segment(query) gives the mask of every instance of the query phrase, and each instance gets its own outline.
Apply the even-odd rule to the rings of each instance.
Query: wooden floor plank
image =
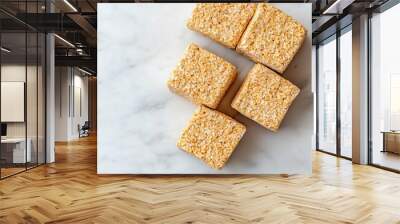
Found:
[[[396,223],[400,224],[400,175],[368,166],[355,165],[348,161],[318,152],[313,153],[313,172],[312,176],[288,175],[244,175],[210,176],[182,175],[183,176],[163,175],[154,176],[134,175],[100,176],[96,174],[96,137],[92,136],[81,140],[56,144],[56,163],[43,166],[0,181],[0,223]]]

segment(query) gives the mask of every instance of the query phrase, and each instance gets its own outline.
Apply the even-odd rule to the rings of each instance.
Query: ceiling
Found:
[[[0,19],[3,32],[17,33],[28,28],[41,32],[55,32],[60,38],[57,37],[55,41],[56,47],[56,64],[61,65],[82,66],[94,72],[96,71],[97,27],[97,3],[120,2],[159,2],[144,0],[145,1],[122,0],[14,0],[0,0]],[[312,3],[313,13],[313,39],[317,41],[322,38],[329,35],[329,29],[335,31],[336,28],[332,29],[338,20],[345,18],[347,16],[355,16],[369,9],[376,8],[389,0],[280,0],[271,0],[268,2],[301,2]],[[7,37],[19,42],[20,37],[12,38],[12,34],[7,34]]]

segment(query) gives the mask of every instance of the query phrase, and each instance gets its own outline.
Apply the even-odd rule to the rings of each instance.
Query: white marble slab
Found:
[[[313,126],[313,96],[311,90],[311,4],[273,4],[299,21],[308,29],[308,36],[303,46],[289,67],[284,76],[301,88],[301,93],[290,109],[279,131],[274,134],[240,115],[234,116],[247,126],[247,132],[225,167],[218,171],[211,169],[199,160],[177,148],[176,143],[181,131],[196,108],[190,102],[170,92],[165,83],[171,71],[179,60],[188,44],[193,42],[224,58],[237,66],[240,72],[239,77],[228,95],[232,96],[246,74],[254,63],[243,56],[214,42],[209,39],[187,29],[185,25],[195,4],[98,4],[98,158],[98,174],[240,174],[311,173],[311,157]],[[223,104],[230,103],[228,97]]]

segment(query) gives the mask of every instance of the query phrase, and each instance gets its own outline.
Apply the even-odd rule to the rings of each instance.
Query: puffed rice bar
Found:
[[[246,131],[246,127],[232,118],[220,112],[208,108],[204,106],[200,106],[194,114],[186,128],[183,131],[178,141],[177,146],[183,150],[192,154],[203,161],[209,166],[215,169],[221,169],[226,163]]]
[[[207,51],[194,44],[190,44],[187,49],[185,54],[177,66],[172,72],[167,84],[172,91],[187,98],[196,104],[201,105],[205,105],[211,108],[215,109],[218,105],[231,84],[235,80],[237,72],[235,66],[214,54]]]
[[[270,130],[277,131],[290,106],[301,90],[296,86],[273,71],[260,64],[256,64],[247,75],[246,78],[232,102],[232,107],[242,114]]]
[[[192,30],[200,33],[230,48],[235,48],[237,45],[241,36],[246,28],[256,9],[256,4],[252,3],[198,3],[194,9],[190,18],[187,23],[187,27]]]
[[[267,3],[259,3],[253,17],[238,44],[236,50],[241,53],[247,56],[255,62],[261,63],[282,74],[286,69],[301,46],[306,36],[306,29],[297,21],[280,10]]]

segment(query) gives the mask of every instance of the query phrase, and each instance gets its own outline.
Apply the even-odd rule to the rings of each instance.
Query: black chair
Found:
[[[83,126],[80,127],[80,125],[78,125],[79,134],[79,138],[83,137],[87,137],[89,134],[90,125],[89,121],[85,121],[85,124],[84,122]]]

